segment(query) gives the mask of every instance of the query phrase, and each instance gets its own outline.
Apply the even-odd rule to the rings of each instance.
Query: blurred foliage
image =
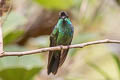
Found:
[[[111,75],[107,75],[109,74],[106,72],[101,68],[99,67],[101,66],[98,66],[95,64],[91,62],[87,62],[87,64],[99,73],[103,76],[105,80],[113,80],[111,77]],[[118,56],[118,55],[112,53],[111,55],[116,64],[117,69],[118,68],[117,72],[118,70],[118,75],[120,80],[120,60]]]
[[[119,57],[115,54],[112,54],[112,56],[116,63],[118,70],[119,80],[120,78],[120,61]]]
[[[89,41],[92,41],[106,38],[115,39],[119,39],[119,25],[120,17],[119,12],[120,14],[119,8],[115,6],[117,4],[114,4],[113,0],[108,2],[104,4],[101,4],[101,2],[104,3],[104,0],[48,0],[29,0],[31,1],[23,0],[15,0],[13,6],[13,10],[11,11],[3,25],[4,50],[7,51],[23,51],[35,49],[43,47],[48,47],[49,45],[49,35],[45,36],[41,36],[36,38],[31,38],[25,46],[20,46],[16,44],[16,40],[18,40],[20,36],[24,35],[25,28],[30,26],[26,26],[27,22],[29,22],[34,18],[32,17],[37,16],[38,10],[42,11],[42,9],[46,8],[50,10],[70,10],[71,13],[72,11],[73,17],[72,22],[74,26],[75,31],[73,40],[72,44],[77,44]],[[112,46],[111,50],[109,46],[103,45],[97,46],[99,45],[96,45],[88,47],[90,46],[80,49],[71,49],[69,52],[70,58],[66,59],[66,61],[59,71],[58,70],[58,75],[54,76],[56,77],[45,75],[47,74],[46,70],[43,69],[46,68],[46,62],[47,58],[46,57],[46,53],[43,55],[37,54],[39,55],[32,55],[17,57],[12,57],[14,56],[0,58],[0,78],[3,80],[59,80],[57,79],[64,80],[119,80],[120,78],[120,62],[119,55],[114,54],[116,53],[111,51],[114,49],[119,53],[119,46],[117,47]],[[35,11],[36,7],[36,3],[40,5],[37,10]],[[38,79],[33,78],[38,74],[40,74]],[[27,14],[31,14],[30,18],[29,19]],[[29,10],[28,7],[32,7]],[[4,15],[3,18],[5,17]]]
[[[41,56],[39,55],[27,55],[29,56],[14,57],[10,56],[12,57],[5,57],[0,59],[0,77],[4,80],[32,80],[33,77],[37,74],[38,74],[38,73],[42,68],[43,64],[43,60]],[[5,51],[21,51],[25,50],[25,49],[16,45],[17,46],[13,45],[9,45],[5,47]]]
[[[54,9],[67,9],[73,5],[74,4],[74,0],[49,0],[49,3],[48,0],[32,0],[35,1],[41,5],[45,7],[51,9],[49,8]]]
[[[28,55],[30,56],[16,57],[9,57],[1,58],[0,61],[0,77],[4,80],[32,80],[35,75],[38,74],[38,73],[42,68],[43,63],[42,59],[40,55]],[[3,25],[3,35],[4,45],[6,45],[8,46],[4,46],[4,50],[7,51],[23,51],[28,50],[24,48],[16,45],[8,45],[10,44],[12,43],[22,35],[23,35],[24,32],[22,28],[18,27],[26,23],[26,20],[24,16],[16,12],[12,11],[7,18],[7,19]]]
[[[88,65],[92,67],[93,68],[103,76],[104,76],[105,80],[112,80],[109,75],[105,72],[104,73],[104,69],[103,71],[100,67],[93,63],[89,62],[88,61]]]

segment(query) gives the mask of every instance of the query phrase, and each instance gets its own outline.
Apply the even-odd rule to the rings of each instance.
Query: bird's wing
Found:
[[[50,38],[50,47],[52,47],[56,45],[55,41],[56,43],[56,41],[53,35],[51,35]],[[49,55],[48,62],[48,67],[51,61],[51,59],[53,55],[53,51],[49,51]]]
[[[50,47],[56,46],[56,44],[58,33],[58,29],[56,25],[53,31],[50,36]],[[49,52],[48,64],[48,66],[50,62],[53,54],[52,55],[53,51],[49,51]]]
[[[50,47],[56,46],[57,36],[58,38],[58,31],[57,27],[55,27],[51,35],[50,36]],[[49,52],[48,65],[48,74],[52,71],[49,71],[50,70],[52,69],[50,69],[51,65],[51,61],[54,55],[54,51],[49,51]]]

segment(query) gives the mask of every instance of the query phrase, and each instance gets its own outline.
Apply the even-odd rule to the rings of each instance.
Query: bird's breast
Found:
[[[66,44],[70,42],[71,42],[72,36],[73,38],[73,33],[72,28],[70,29],[66,29],[60,30],[58,35],[57,42],[57,43],[63,45],[61,44]]]

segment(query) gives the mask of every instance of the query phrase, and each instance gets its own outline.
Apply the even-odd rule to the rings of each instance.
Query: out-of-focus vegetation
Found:
[[[5,51],[23,51],[36,49],[45,47],[49,47],[49,35],[57,21],[59,11],[63,11],[63,10],[68,12],[75,29],[74,36],[72,43],[73,44],[84,43],[82,42],[92,41],[96,40],[109,38],[110,39],[120,39],[120,30],[119,32],[120,26],[119,28],[120,22],[120,9],[119,0],[14,0],[10,1],[9,6],[12,2],[12,9],[9,14],[8,16],[6,11],[3,16],[2,15],[3,19],[7,17],[2,27],[3,30],[4,48]],[[43,54],[32,55],[17,57],[6,57],[0,58],[0,78],[3,80],[120,80],[120,60],[119,56],[120,50],[120,45],[118,44],[102,44],[98,45],[90,46],[84,48],[78,49],[71,49],[67,58],[65,62],[61,68],[59,70],[56,76],[51,75],[47,76],[47,62],[48,52],[42,53]]]

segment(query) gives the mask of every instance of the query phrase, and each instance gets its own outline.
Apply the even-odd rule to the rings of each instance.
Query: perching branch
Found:
[[[100,44],[107,43],[113,43],[120,44],[120,41],[118,40],[114,40],[104,39],[106,40],[101,40],[88,42],[84,43],[71,45],[65,46],[58,46],[54,47],[44,48],[34,50],[21,52],[5,52],[1,54],[0,53],[0,57],[11,56],[19,56],[28,55],[35,54],[43,52],[52,51],[57,50],[61,50],[71,48],[83,48],[90,45]]]

